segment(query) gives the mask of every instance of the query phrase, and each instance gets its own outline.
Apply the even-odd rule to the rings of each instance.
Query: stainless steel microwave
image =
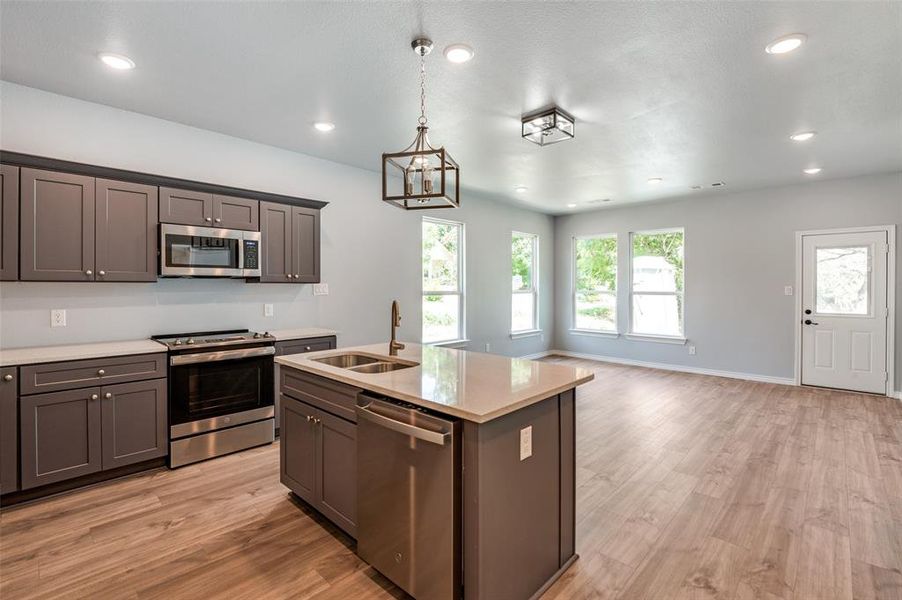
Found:
[[[260,268],[260,250],[261,236],[260,232],[193,226],[162,224],[160,228],[160,275],[182,277],[259,277],[261,273]]]

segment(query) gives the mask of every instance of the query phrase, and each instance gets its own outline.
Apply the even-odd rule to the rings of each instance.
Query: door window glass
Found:
[[[869,313],[869,246],[852,247],[816,248],[816,309],[818,313],[862,315]]]

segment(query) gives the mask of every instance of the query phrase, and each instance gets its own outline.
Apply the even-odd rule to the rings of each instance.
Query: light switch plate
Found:
[[[696,355],[696,346],[692,345],[688,347],[688,351],[690,355]]]
[[[51,327],[67,327],[67,313],[65,309],[51,309]]]
[[[528,426],[520,430],[520,460],[522,461],[532,456],[532,426]]]
[[[321,283],[317,284],[314,284],[313,289],[313,294],[316,296],[329,295],[329,287],[327,283]]]
[[[785,286],[784,289],[784,295],[788,296],[792,296],[793,294],[793,287],[791,286]]]
[[[264,304],[264,316],[267,317],[273,317],[274,315],[274,309],[273,304]]]

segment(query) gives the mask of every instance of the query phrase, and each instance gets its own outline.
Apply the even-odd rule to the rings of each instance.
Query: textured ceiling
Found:
[[[408,41],[421,32],[436,40],[436,50],[428,59],[428,108],[433,142],[443,144],[461,165],[463,186],[552,213],[599,207],[589,201],[611,197],[610,206],[687,194],[714,195],[718,190],[690,191],[690,186],[724,180],[731,191],[806,181],[801,169],[818,164],[827,178],[902,170],[902,2],[805,2],[366,2],[3,2],[0,6],[0,75],[5,80],[188,124],[377,171],[382,152],[403,149],[412,140],[418,112],[417,63]],[[576,139],[542,149],[519,138],[519,115],[554,102],[576,115]],[[788,55],[767,55],[763,49],[773,39],[794,31],[808,34],[808,44]],[[125,53],[139,65],[133,72],[112,72],[95,58],[100,50]],[[440,50],[453,42],[474,46],[476,59],[460,66],[445,62]],[[788,141],[789,133],[813,128],[820,134],[805,145]],[[335,121],[337,130],[324,136],[310,126],[317,120]],[[648,185],[649,177],[663,177],[662,185]],[[529,186],[524,195],[513,192],[517,185]]]

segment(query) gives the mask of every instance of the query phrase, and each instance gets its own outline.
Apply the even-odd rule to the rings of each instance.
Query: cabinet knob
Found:
[[[308,415],[306,417],[308,423],[314,420],[312,416]]]
[[[109,392],[108,392],[104,394],[104,398],[109,399],[111,399],[113,396],[113,394]]]
[[[3,376],[3,380],[8,382],[13,380],[13,375],[9,374]]]
[[[104,369],[100,369],[97,371],[97,375],[100,376],[106,375],[105,374],[105,370]]]
[[[310,346],[306,346],[305,349],[305,351],[311,351],[311,347]]]
[[[292,274],[288,273],[287,275],[286,273],[286,277],[289,279],[290,279],[292,278]]]
[[[216,218],[213,220],[217,223],[221,223],[221,218]]]
[[[85,274],[89,276],[92,275],[93,275],[93,271],[89,269],[85,271]]]
[[[96,400],[100,397],[96,394],[92,394],[90,397],[91,400]]]
[[[294,274],[294,278],[298,279],[299,278],[299,274]]]
[[[210,217],[205,217],[205,221],[208,222],[212,222],[212,218]]]
[[[98,275],[103,276],[106,274],[104,270],[100,270],[98,273]]]

